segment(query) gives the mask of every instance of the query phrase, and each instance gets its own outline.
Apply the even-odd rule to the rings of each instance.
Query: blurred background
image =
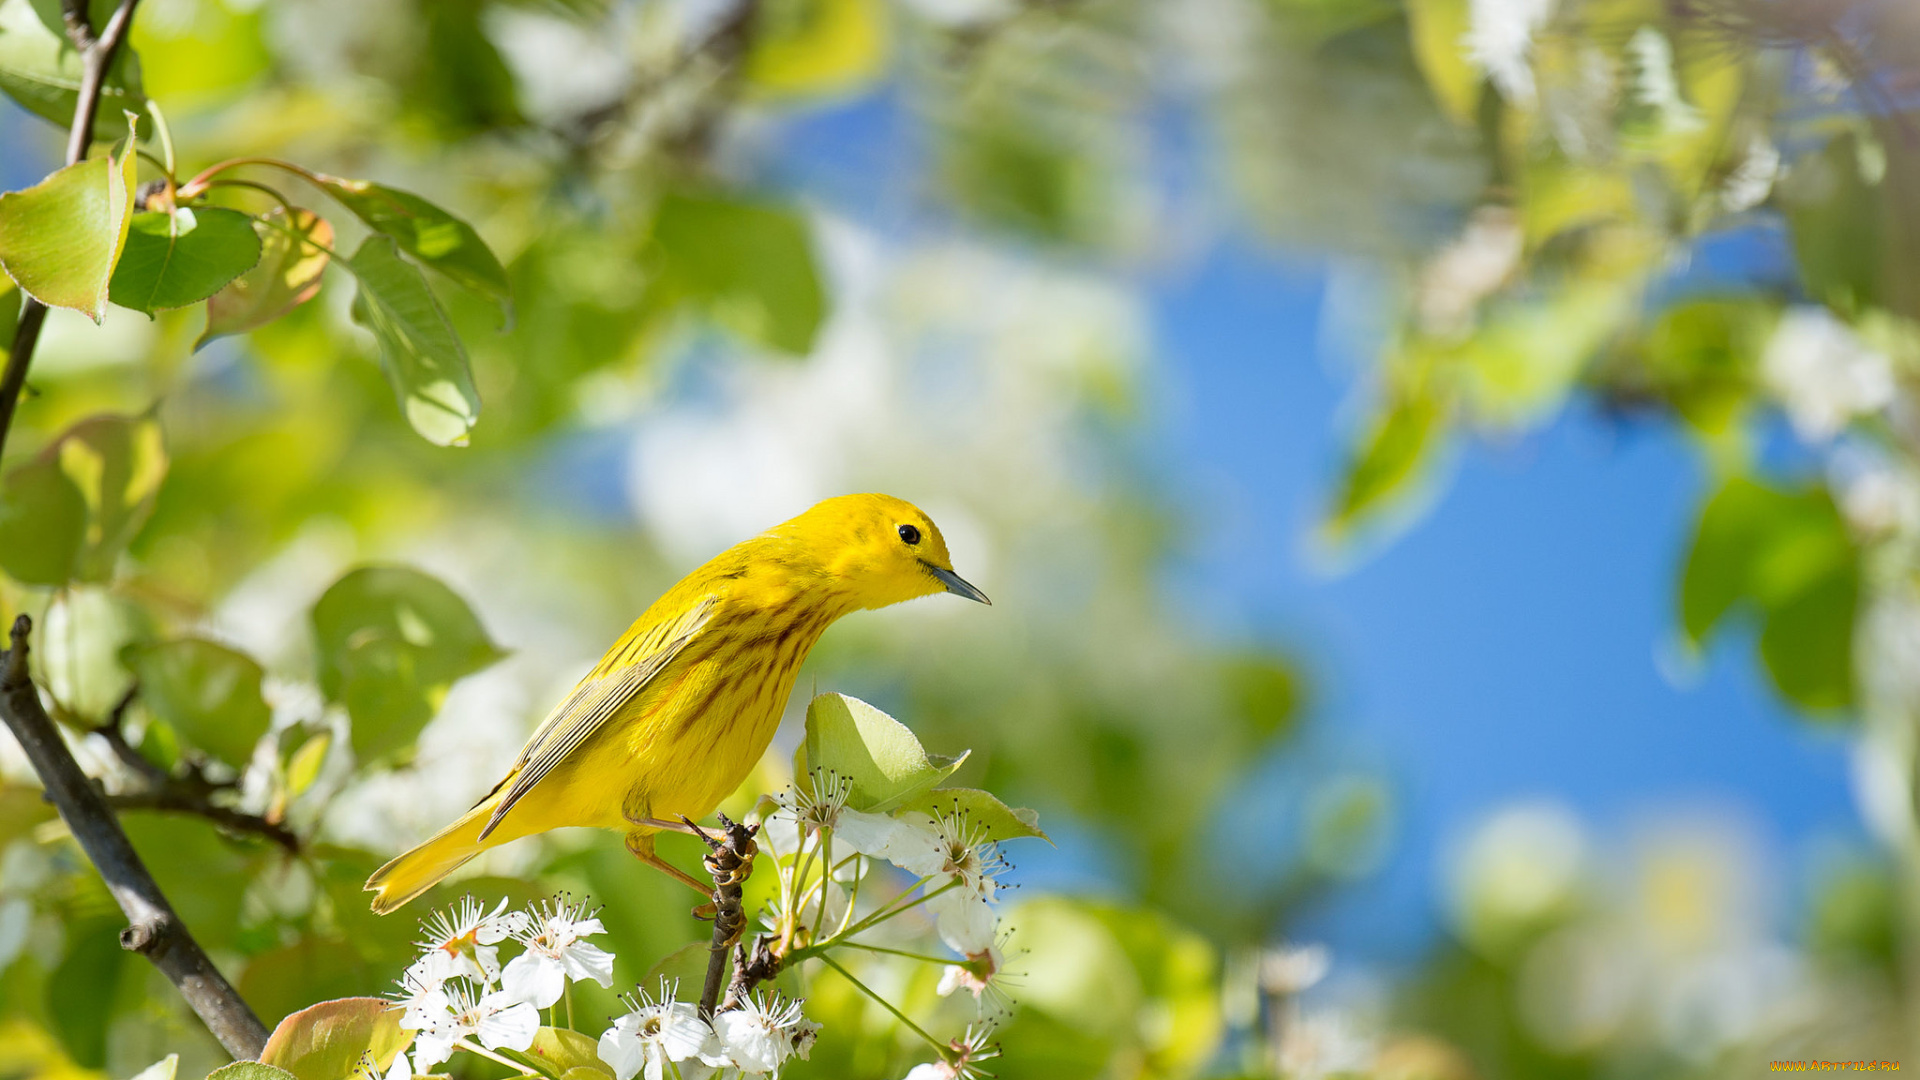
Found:
[[[128,737],[159,768],[231,782],[218,798],[287,825],[295,843],[227,834],[201,818],[129,810],[124,820],[187,920],[267,1022],[323,997],[384,992],[410,955],[411,921],[367,915],[360,881],[484,793],[543,713],[655,595],[713,552],[842,491],[887,490],[926,508],[992,609],[931,600],[845,620],[816,649],[755,790],[779,787],[810,689],[852,692],[907,722],[935,752],[974,751],[959,780],[1038,811],[1057,845],[1011,844],[1014,998],[1000,1077],[1690,1077],[1750,1075],[1776,1059],[1901,1059],[1920,1030],[1920,841],[1913,795],[1920,700],[1920,7],[1882,0],[146,0],[132,37],[146,94],[164,106],[185,171],[246,153],[417,190],[473,222],[510,269],[514,313],[445,289],[485,406],[466,448],[432,447],[409,430],[337,279],[280,323],[195,349],[200,313],[52,315],[6,464],[19,466],[88,415],[150,415],[166,441],[151,515],[109,572],[53,589],[0,575],[0,614],[35,613],[41,677],[77,733],[107,718],[156,642],[193,634],[257,659],[271,716],[258,743],[216,752],[137,698]],[[0,1076],[128,1076],[171,1049],[204,1068],[220,1054],[160,978],[113,943],[122,919],[37,792],[16,747],[0,744]],[[365,563],[411,565],[447,584],[506,658],[429,675],[378,741],[321,675],[309,609],[346,571]],[[699,931],[678,893],[601,834],[518,842],[430,898],[575,890],[605,904],[622,988]],[[889,1017],[827,993],[807,1008],[828,1030],[793,1076],[898,1077],[917,1059]],[[0,102],[0,187],[32,185],[59,163],[59,129]],[[98,735],[74,738],[84,765],[120,792],[128,770]],[[4,0],[3,58],[41,0]],[[927,978],[892,991],[964,1025]]]

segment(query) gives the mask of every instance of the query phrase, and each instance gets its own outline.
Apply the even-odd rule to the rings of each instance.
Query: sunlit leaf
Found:
[[[485,667],[504,655],[490,640],[467,604],[444,584],[416,570],[398,567],[372,567],[353,570],[329,588],[312,610],[321,688],[330,700],[344,704],[352,719],[352,746],[359,759],[365,762],[410,744],[434,713],[454,680]]]
[[[961,819],[972,827],[980,829],[986,838],[997,841],[1028,837],[1051,840],[1039,827],[1037,813],[1031,809],[1011,808],[989,792],[966,788],[943,788],[923,792],[899,801],[899,811],[923,813],[931,817],[944,815]]]
[[[811,770],[828,770],[850,783],[849,807],[866,811],[888,811],[940,782],[959,768],[967,755],[951,758],[928,754],[910,729],[874,707],[849,695],[829,693],[815,697],[807,710],[803,760],[796,763],[796,776]]]
[[[536,1033],[533,1043],[523,1052],[547,1065],[556,1072],[565,1073],[577,1068],[588,1068],[604,1072],[608,1069],[598,1058],[596,1039],[569,1029],[542,1026]]]
[[[88,525],[76,572],[81,581],[106,581],[111,578],[119,557],[150,518],[169,464],[161,427],[153,415],[135,417],[106,415],[82,420],[66,432],[43,455],[56,461],[81,492],[88,506]]]
[[[272,714],[262,695],[263,670],[252,658],[211,641],[187,638],[128,649],[125,662],[140,680],[140,692],[144,705],[191,745],[211,753],[239,768],[248,764],[258,739],[267,732]]]
[[[771,348],[797,355],[809,353],[826,311],[826,301],[816,269],[810,232],[804,220],[787,210],[771,205],[710,196],[670,195],[662,200],[653,223],[652,240],[662,260],[659,276],[650,287],[656,303],[684,298],[702,307],[712,318],[741,336]]]
[[[888,41],[887,7],[881,0],[771,0],[755,13],[756,24],[744,71],[755,88],[777,95],[830,93],[850,89],[879,75],[885,66]]]
[[[111,280],[110,297],[114,303],[152,315],[156,310],[186,306],[208,298],[261,261],[262,243],[248,214],[219,207],[179,208],[173,212],[145,211],[134,213],[127,242]]]
[[[103,581],[110,579],[119,556],[148,519],[168,464],[160,428],[152,417],[100,416],[76,424],[32,461],[12,471],[0,487],[0,568],[24,584],[60,585],[72,580]]]
[[[505,269],[472,226],[429,201],[411,193],[367,181],[320,176],[323,188],[378,233],[390,237],[408,254],[460,284],[495,300],[505,313],[511,310],[511,289]]]
[[[1425,394],[1399,393],[1374,420],[1343,473],[1331,513],[1330,527],[1338,537],[1415,492],[1420,481],[1426,476],[1446,431],[1447,412],[1440,402]]]
[[[378,234],[367,239],[347,262],[360,286],[352,308],[355,320],[370,329],[379,343],[382,366],[410,425],[423,437],[440,446],[465,445],[481,406],[464,348],[419,270],[400,258],[392,238]]]
[[[322,729],[311,734],[286,753],[285,768],[286,783],[289,795],[296,797],[306,791],[317,779],[333,740],[332,731]]]
[[[82,72],[82,61],[61,27],[56,4],[47,3],[52,19],[45,17],[30,0],[0,0],[0,90],[27,110],[65,130],[71,125]],[[128,131],[124,112],[141,113],[145,107],[138,57],[130,46],[122,45],[106,81],[95,122],[95,140],[103,141],[123,139]]]
[[[1464,41],[1471,24],[1469,0],[1409,0],[1406,9],[1415,58],[1436,99],[1448,116],[1458,123],[1472,124],[1479,102],[1484,76],[1469,59]]]
[[[208,1075],[207,1080],[297,1080],[292,1073],[274,1066],[252,1061],[236,1061],[218,1069]]]
[[[260,1057],[262,1063],[284,1069],[298,1080],[336,1080],[352,1076],[367,1055],[376,1067],[375,1076],[383,1076],[397,1055],[411,1043],[415,1032],[400,1027],[401,1010],[395,1003],[374,997],[354,997],[321,1002],[285,1017],[276,1027]]]
[[[195,343],[196,350],[219,336],[248,332],[275,320],[318,294],[334,236],[330,223],[308,210],[296,209],[291,220],[283,208],[274,208],[256,227],[261,239],[261,253],[256,265],[208,299],[206,329]]]
[[[51,307],[65,307],[84,312],[98,323],[108,298],[108,286],[129,230],[134,182],[134,157],[129,149],[122,161],[103,156],[62,168],[33,188],[0,194],[0,266],[25,292]]]

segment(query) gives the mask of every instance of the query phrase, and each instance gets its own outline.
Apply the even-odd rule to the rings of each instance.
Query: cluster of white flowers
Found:
[[[994,904],[999,876],[1009,868],[998,847],[957,803],[950,811],[906,812],[891,815],[859,811],[846,806],[850,787],[836,775],[816,771],[810,778],[810,790],[797,786],[775,800],[777,807],[762,829],[776,853],[835,860],[822,889],[858,879],[860,855],[884,860],[920,878],[926,908],[934,917],[939,935],[948,946],[991,974],[998,920]],[[825,896],[822,910],[832,912],[836,898]]]
[[[562,996],[567,981],[591,979],[604,987],[611,985],[613,955],[582,939],[606,932],[587,907],[558,899],[521,911],[508,912],[506,899],[490,912],[476,899],[467,896],[447,912],[436,913],[422,924],[421,954],[400,979],[401,1027],[417,1032],[410,1054],[397,1054],[386,1080],[404,1080],[446,1061],[456,1046],[470,1039],[487,1050],[526,1050],[540,1027],[538,1010],[552,1006]],[[501,944],[512,939],[524,950],[502,967],[498,956]]]
[[[777,995],[757,996],[735,1008],[718,1012],[709,1025],[693,1004],[676,1000],[676,988],[663,982],[657,999],[642,991],[626,999],[631,1011],[617,1019],[598,1041],[598,1054],[620,1080],[640,1075],[646,1080],[704,1080],[729,1073],[740,1077],[775,1074],[792,1057],[806,1058],[819,1029],[802,1015],[800,1004]]]

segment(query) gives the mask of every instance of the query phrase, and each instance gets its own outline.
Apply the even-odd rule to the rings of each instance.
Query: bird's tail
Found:
[[[379,868],[367,881],[365,889],[376,892],[371,909],[378,914],[386,914],[399,908],[430,888],[480,852],[512,838],[495,833],[483,840],[480,835],[495,806],[496,797],[489,797],[434,836]]]

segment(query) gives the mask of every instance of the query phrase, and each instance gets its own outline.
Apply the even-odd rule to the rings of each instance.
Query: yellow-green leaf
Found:
[[[130,225],[135,159],[130,149],[120,162],[107,155],[62,168],[34,187],[0,195],[0,266],[25,292],[49,306],[83,311],[98,323],[108,298],[108,287]]]
[[[275,1029],[260,1057],[263,1064],[286,1070],[296,1080],[340,1080],[353,1076],[365,1057],[370,1058],[379,1075],[384,1075],[396,1056],[410,1044],[415,1033],[400,1027],[401,1010],[391,1002],[379,998],[355,997],[322,1002],[285,1017]]]
[[[1472,124],[1478,107],[1483,79],[1481,73],[1468,57],[1462,42],[1470,26],[1469,0],[1408,0],[1407,15],[1415,59],[1436,100],[1449,117],[1461,124]]]

